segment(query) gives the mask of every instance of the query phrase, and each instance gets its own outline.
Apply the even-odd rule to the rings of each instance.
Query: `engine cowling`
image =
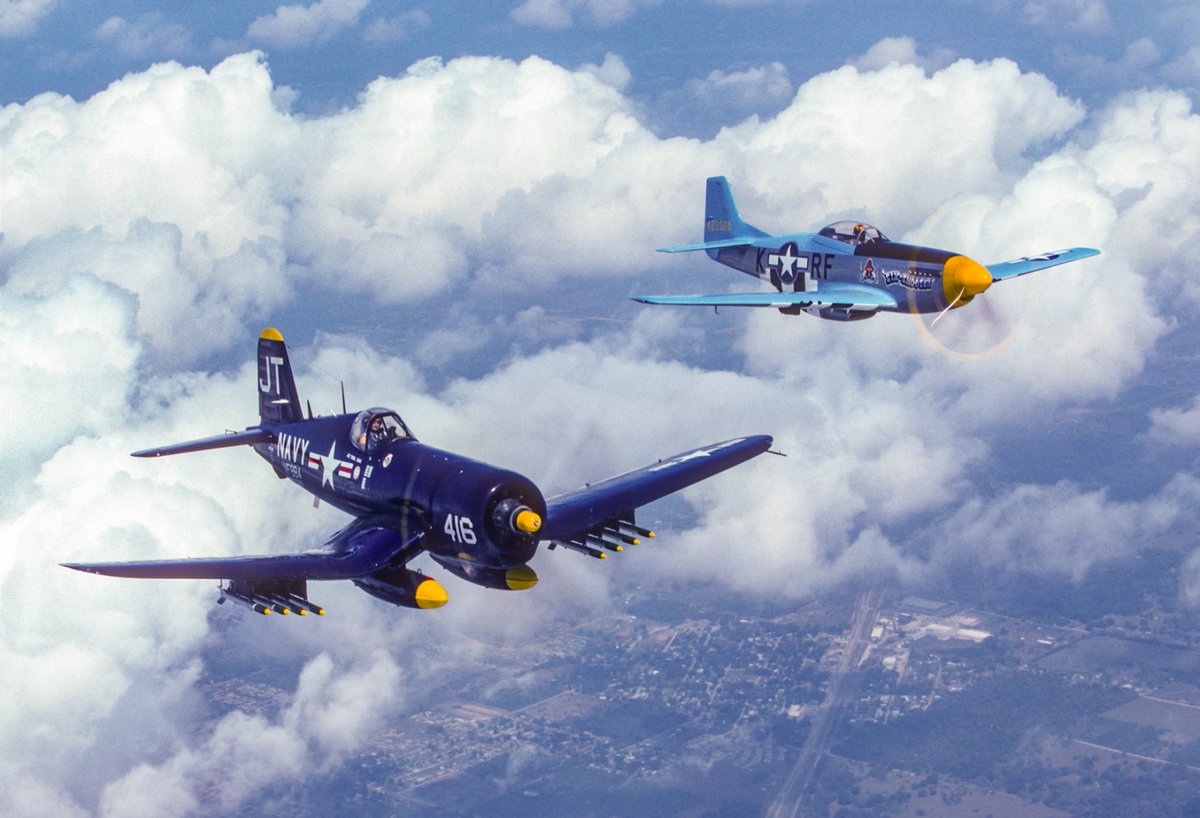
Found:
[[[429,552],[444,558],[488,568],[508,568],[528,562],[536,551],[541,523],[546,513],[545,500],[536,485],[518,473],[412,442],[397,450],[388,472],[402,478],[399,502],[414,505],[425,513],[428,530],[423,545]]]
[[[406,508],[417,514],[426,533],[420,546],[434,556],[483,568],[508,569],[528,562],[536,552],[542,521],[546,514],[546,503],[538,487],[521,474],[412,441],[391,448],[373,477],[375,491],[389,491],[396,509]]]

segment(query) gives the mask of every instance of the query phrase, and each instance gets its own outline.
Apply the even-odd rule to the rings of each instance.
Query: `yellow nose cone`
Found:
[[[535,512],[527,508],[518,512],[514,520],[514,526],[518,531],[529,534],[533,534],[540,530],[542,523],[541,517]]]
[[[439,583],[432,579],[427,578],[419,584],[415,592],[414,597],[417,606],[422,609],[429,609],[441,607],[448,602],[448,593]]]
[[[508,588],[515,591],[526,590],[534,586],[538,581],[538,575],[527,565],[520,565],[507,570],[505,574],[505,580]]]
[[[943,274],[943,293],[948,303],[964,303],[989,288],[993,280],[988,270],[977,262],[965,256],[953,256],[944,263]]]

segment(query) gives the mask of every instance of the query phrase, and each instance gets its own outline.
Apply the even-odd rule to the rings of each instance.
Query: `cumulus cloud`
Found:
[[[1078,582],[1093,564],[1128,554],[1154,543],[1177,524],[1196,525],[1195,509],[1200,483],[1193,475],[1179,475],[1159,495],[1140,501],[1112,501],[1101,491],[1082,491],[1076,486],[1061,482],[1052,486],[1019,486],[992,498],[974,498],[960,505],[938,530],[932,545],[932,563],[945,566],[958,562],[1004,571],[1018,570],[1064,576]]]
[[[282,109],[267,66],[257,54],[233,56],[208,71],[167,63],[127,77],[82,102],[51,93],[0,111],[5,243],[0,249],[0,333],[5,341],[6,429],[0,440],[10,491],[0,510],[0,591],[11,611],[0,638],[0,729],[25,740],[0,752],[0,812],[129,815],[168,796],[176,813],[205,798],[205,782],[229,779],[220,808],[237,811],[271,782],[298,780],[356,752],[375,723],[417,696],[405,650],[441,651],[430,674],[476,660],[480,642],[530,635],[553,620],[609,610],[619,573],[561,552],[536,557],[543,582],[529,594],[499,594],[447,579],[453,603],[431,617],[392,610],[343,583],[320,587],[321,601],[340,615],[263,641],[246,619],[214,607],[211,583],[138,582],[80,575],[55,567],[62,560],[296,551],[322,540],[345,516],[312,504],[242,449],[145,463],[127,458],[132,449],[241,427],[254,419],[252,341],[263,324],[303,325],[292,347],[303,397],[333,408],[342,377],[355,405],[396,405],[423,440],[524,472],[553,494],[700,444],[754,432],[771,432],[788,458],[762,457],[642,513],[668,527],[655,543],[621,556],[649,582],[686,575],[740,592],[795,598],[848,578],[883,574],[917,579],[965,557],[986,565],[1024,564],[1072,580],[1089,565],[1194,522],[1195,478],[1185,474],[1146,497],[1124,501],[1068,481],[998,486],[985,478],[1001,456],[994,433],[1121,396],[1172,325],[1163,313],[1197,309],[1184,255],[1196,230],[1200,124],[1183,94],[1139,91],[1088,113],[1044,78],[1005,60],[917,66],[903,41],[867,60],[790,86],[777,114],[743,120],[704,140],[655,136],[627,97],[620,58],[572,71],[539,58],[428,60],[370,85],[348,110],[304,119]],[[750,289],[755,283],[697,257],[657,258],[648,249],[699,237],[705,175],[730,176],[744,217],[768,231],[807,230],[846,215],[868,219],[896,239],[925,242],[995,261],[1080,243],[1101,247],[1102,257],[998,285],[979,299],[1017,327],[999,352],[965,359],[941,355],[904,315],[844,326],[767,311],[727,314],[634,308],[621,298],[674,277],[682,286]],[[291,701],[273,714],[234,711],[210,722],[194,694],[213,634],[250,652],[317,656],[284,688]],[[980,330],[985,307],[973,303],[934,328],[943,341]],[[1189,434],[1194,406],[1152,414],[1154,428]],[[146,742],[109,752],[112,736],[133,717]],[[787,77],[764,67],[759,84]]]
[[[947,66],[953,61],[954,55],[947,49],[938,49],[928,55],[920,55],[915,38],[907,37],[887,37],[874,44],[862,55],[854,59],[850,63],[861,71],[880,70],[894,64],[909,64],[918,66],[927,70],[938,70]]]
[[[1187,446],[1200,444],[1200,395],[1186,408],[1170,408],[1154,409],[1150,413],[1151,426],[1148,433],[1153,440],[1172,446]]]
[[[98,814],[107,818],[160,815],[188,815],[216,810],[225,813],[236,811],[247,798],[268,785],[297,780],[334,766],[397,707],[401,669],[390,655],[378,651],[366,659],[361,667],[338,667],[325,653],[310,661],[301,673],[291,702],[276,719],[235,711],[222,719],[199,746],[184,748],[162,763],[140,765],[106,787],[101,798]]]
[[[1150,39],[1142,37],[1128,43],[1118,59],[1108,59],[1093,53],[1082,53],[1068,45],[1060,45],[1053,50],[1054,62],[1059,69],[1075,76],[1087,84],[1095,86],[1114,84],[1129,88],[1145,87],[1160,84],[1155,75],[1157,70],[1180,81],[1185,78],[1176,75],[1175,69],[1185,64],[1187,55],[1180,57],[1167,66],[1161,66],[1163,56],[1157,44]]]
[[[1023,21],[1032,26],[1060,30],[1065,28],[1088,33],[1095,33],[1107,31],[1112,27],[1112,22],[1106,3],[1102,0],[1030,0],[1022,6],[1021,15]]]
[[[639,6],[656,5],[660,0],[526,0],[511,11],[511,18],[520,25],[555,30],[564,30],[574,26],[577,17],[585,17],[594,25],[603,27],[622,22],[636,12]]]
[[[40,21],[54,9],[57,0],[0,0],[0,38],[19,38],[28,36],[35,32]]]
[[[0,361],[0,377],[5,385],[5,422],[0,430],[0,450],[5,453],[2,468],[7,486],[25,486],[42,460],[77,434],[98,434],[120,422],[125,413],[124,404],[134,388],[139,348],[129,337],[134,306],[129,295],[88,275],[65,276],[53,291],[31,298],[16,297],[0,289],[0,333],[6,353]],[[14,499],[24,494],[17,490]]]
[[[123,57],[140,59],[184,56],[194,50],[190,32],[183,25],[166,22],[162,14],[156,12],[139,16],[136,20],[130,22],[119,16],[110,17],[92,33],[92,38],[106,47],[113,49]]]
[[[312,5],[286,5],[277,7],[273,13],[259,17],[252,21],[245,35],[248,40],[274,48],[285,49],[306,48],[329,41],[346,29],[357,24],[360,15],[370,0],[320,0]]]
[[[703,81],[693,84],[693,92],[704,105],[728,105],[734,109],[743,108],[753,109],[765,104],[777,106],[787,102],[792,96],[793,88],[787,69],[782,63],[774,62],[767,65],[729,72],[714,69]]]
[[[417,32],[429,29],[432,25],[432,20],[425,11],[418,9],[388,17],[380,17],[373,20],[364,27],[363,37],[366,42],[373,45],[384,45],[405,40]]]
[[[589,63],[581,66],[580,70],[590,73],[601,81],[619,91],[625,90],[632,78],[632,74],[624,61],[619,55],[607,53],[601,64],[597,65]]]
[[[66,264],[157,302],[138,313],[138,328],[157,354],[170,347],[171,330],[183,326],[210,345],[234,337],[246,315],[269,312],[295,288],[317,284],[347,295],[361,291],[387,303],[403,303],[474,283],[485,292],[547,286],[567,264],[576,275],[614,277],[645,269],[647,248],[695,231],[700,205],[695,191],[708,171],[724,172],[783,224],[818,224],[853,207],[903,230],[913,217],[962,191],[1002,191],[1022,171],[1024,152],[1072,128],[1081,112],[1037,75],[1022,75],[1012,63],[955,64],[929,77],[910,65],[863,73],[850,68],[811,79],[778,116],[725,129],[709,142],[660,139],[639,122],[636,109],[607,78],[602,83],[588,70],[571,72],[534,57],[519,63],[488,58],[419,62],[401,77],[380,79],[368,86],[356,108],[312,121],[280,111],[267,68],[252,55],[229,58],[209,72],[166,64],[124,79],[83,103],[50,94],[5,110],[5,192],[6,242],[2,254],[22,292],[39,292]],[[171,289],[154,287],[153,270],[166,270],[177,282]],[[908,112],[882,130],[880,111]],[[550,237],[571,252],[565,258],[547,252]],[[948,149],[938,135],[951,128],[958,134]],[[804,145],[805,162],[797,162],[789,145]]]
[[[1161,74],[1173,85],[1187,89],[1194,97],[1200,87],[1200,46],[1192,46],[1186,51],[1163,66]]]

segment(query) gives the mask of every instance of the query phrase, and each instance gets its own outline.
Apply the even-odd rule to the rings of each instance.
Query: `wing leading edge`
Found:
[[[682,453],[652,465],[598,482],[583,488],[556,496],[547,500],[547,514],[541,533],[543,539],[552,540],[569,538],[599,524],[733,467],[766,451],[773,444],[770,436],[760,435],[721,442]]]

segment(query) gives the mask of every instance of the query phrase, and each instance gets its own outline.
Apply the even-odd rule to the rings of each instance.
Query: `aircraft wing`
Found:
[[[1100,254],[1100,250],[1084,247],[1078,247],[1069,249],[1050,252],[1006,262],[988,265],[987,268],[994,282],[1023,275],[1047,268],[1094,256]]]
[[[540,535],[545,540],[568,539],[582,535],[589,529],[748,460],[766,451],[772,444],[771,436],[759,435],[721,442],[680,454],[641,469],[633,471],[551,498],[547,502],[547,513]]]
[[[242,432],[230,433],[134,452],[132,456],[146,458],[215,449],[269,442],[274,441],[274,435],[269,431],[259,428],[251,428]]]
[[[413,549],[414,555],[425,532],[422,528],[405,534],[373,524],[356,522],[338,532],[323,547],[300,554],[183,559],[101,563],[68,563],[63,565],[74,570],[117,577],[146,578],[241,580],[334,580],[359,578],[373,573],[387,566],[403,549]]]
[[[780,308],[792,306],[839,306],[864,309],[897,308],[896,299],[882,289],[843,282],[824,282],[814,290],[795,292],[772,292],[729,294],[634,296],[632,300],[648,304],[665,305],[729,307],[773,307]]]

